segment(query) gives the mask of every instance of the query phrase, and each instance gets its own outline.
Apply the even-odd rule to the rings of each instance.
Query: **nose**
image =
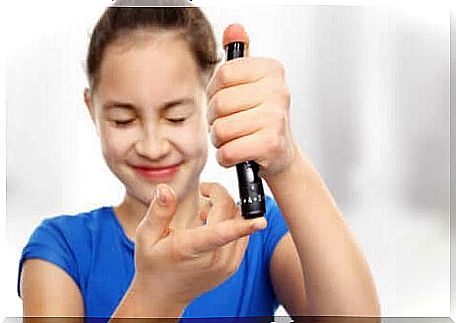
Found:
[[[170,145],[168,139],[163,135],[161,130],[157,127],[153,126],[148,126],[143,128],[144,129],[142,132],[141,137],[137,142],[135,146],[136,150],[138,154],[144,157],[152,160],[156,160],[162,158],[168,153]]]

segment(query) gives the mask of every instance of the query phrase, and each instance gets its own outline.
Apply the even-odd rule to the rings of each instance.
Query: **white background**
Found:
[[[285,64],[291,93],[293,130],[301,145],[322,174],[370,263],[378,288],[384,316],[450,316],[449,201],[449,11],[443,6],[366,7],[362,6],[292,6],[253,6],[240,8],[235,1],[205,8],[219,39],[225,26],[233,22],[243,23],[251,37],[251,54],[278,58]],[[82,91],[85,85],[84,61],[91,28],[108,1],[50,2],[45,4],[10,5],[3,30],[7,31],[6,100],[7,115],[6,244],[2,287],[4,316],[21,316],[21,303],[16,293],[17,267],[20,253],[31,232],[44,217],[62,213],[76,213],[103,205],[119,203],[123,187],[109,172],[101,157],[98,141],[82,100]],[[216,165],[213,151],[202,179],[218,180],[237,195],[235,172]]]

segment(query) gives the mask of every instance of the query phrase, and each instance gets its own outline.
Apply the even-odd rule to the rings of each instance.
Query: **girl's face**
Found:
[[[170,32],[136,33],[118,39],[107,47],[100,68],[98,85],[91,99],[86,99],[100,139],[104,158],[112,172],[124,183],[128,194],[148,205],[156,184],[164,182],[172,186],[179,200],[185,198],[187,194],[198,187],[199,176],[207,160],[207,130],[205,89],[201,81],[199,69],[186,43]],[[172,167],[172,169],[143,173],[137,167],[164,168]]]

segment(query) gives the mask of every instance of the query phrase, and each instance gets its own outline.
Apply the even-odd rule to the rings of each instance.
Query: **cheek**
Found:
[[[106,160],[112,160],[122,158],[127,150],[132,139],[132,134],[127,131],[120,132],[106,126],[102,126],[100,130],[100,137],[103,154]]]
[[[184,151],[186,155],[194,157],[200,157],[204,159],[206,158],[208,149],[208,137],[206,125],[203,119],[201,117],[186,127],[185,134],[180,133],[178,141],[182,151]]]

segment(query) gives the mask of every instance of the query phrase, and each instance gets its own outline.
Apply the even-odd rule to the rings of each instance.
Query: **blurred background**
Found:
[[[292,99],[291,114],[294,135],[320,172],[348,222],[370,265],[376,282],[384,316],[448,316],[450,309],[450,223],[449,215],[450,137],[450,14],[448,9],[434,7],[315,6],[282,5],[235,8],[204,7],[219,40],[225,27],[236,21],[245,26],[251,40],[251,55],[275,57],[284,63]],[[7,136],[7,253],[4,265],[7,277],[3,292],[6,296],[6,316],[22,316],[21,302],[16,292],[18,262],[21,251],[33,230],[43,218],[59,214],[74,214],[104,205],[119,204],[123,195],[123,188],[104,163],[95,131],[83,102],[82,90],[86,85],[84,60],[91,30],[106,3],[88,4],[81,2],[68,9],[66,4],[54,4],[50,12],[45,6],[30,7],[8,43],[6,78]],[[234,169],[224,169],[218,165],[213,147],[202,180],[218,180],[237,197],[237,181]],[[286,311],[281,307],[277,315],[285,315]]]

